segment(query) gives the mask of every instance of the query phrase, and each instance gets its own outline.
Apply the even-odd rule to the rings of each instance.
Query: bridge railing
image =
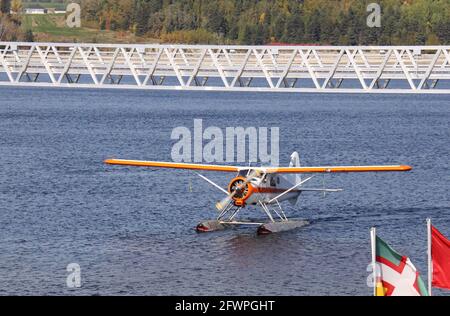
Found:
[[[223,46],[201,45],[163,45],[155,44],[141,45],[107,44],[45,43],[0,42],[0,85],[102,88],[166,89],[238,91],[321,92],[450,93],[450,46]]]

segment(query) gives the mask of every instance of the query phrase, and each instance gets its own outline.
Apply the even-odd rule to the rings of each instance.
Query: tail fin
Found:
[[[299,155],[297,151],[295,151],[291,154],[290,158],[291,158],[289,165],[289,167],[300,167],[300,160]],[[301,182],[301,176],[298,174],[294,174],[296,175],[292,175],[292,182],[295,184]]]
[[[295,151],[291,154],[290,159],[289,167],[300,167],[300,160],[299,155],[297,151]],[[300,175],[298,174],[293,174],[289,175],[290,179],[289,179],[294,185],[300,183],[302,180]],[[300,195],[300,193],[299,192],[298,196],[291,199],[289,201],[292,205],[296,205],[297,202]]]

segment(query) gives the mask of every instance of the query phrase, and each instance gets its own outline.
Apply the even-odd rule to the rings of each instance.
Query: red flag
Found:
[[[443,235],[433,226],[431,228],[432,232],[431,234],[432,238],[431,247],[432,261],[433,273],[432,282],[432,286],[440,288],[449,289],[450,291],[450,241]]]

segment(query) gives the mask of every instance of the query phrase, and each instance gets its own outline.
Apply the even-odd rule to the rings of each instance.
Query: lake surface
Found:
[[[367,266],[370,261],[370,226],[377,226],[379,235],[401,254],[409,256],[426,281],[426,218],[430,217],[441,232],[450,237],[450,95],[353,95],[171,92],[3,88],[0,92],[0,294],[139,295],[369,295],[373,292],[367,285]],[[255,228],[241,228],[208,234],[197,234],[193,229],[199,221],[216,217],[214,203],[222,197],[221,193],[189,171],[106,166],[101,162],[108,157],[170,161],[173,142],[170,138],[173,127],[181,126],[193,128],[193,119],[203,119],[203,126],[232,127],[239,126],[280,127],[280,165],[287,165],[292,151],[300,152],[302,165],[410,164],[415,169],[408,173],[354,174],[326,175],[324,184],[333,188],[344,188],[344,192],[331,194],[305,193],[295,208],[286,202],[285,210],[289,216],[310,220],[311,225],[289,232],[262,237],[255,235]],[[67,288],[68,263],[78,263],[81,268],[82,288]],[[209,177],[225,187],[231,175],[208,173]],[[249,209],[243,215],[262,216],[260,209]],[[311,187],[322,187],[323,177],[319,175]],[[435,295],[447,294],[436,289]]]

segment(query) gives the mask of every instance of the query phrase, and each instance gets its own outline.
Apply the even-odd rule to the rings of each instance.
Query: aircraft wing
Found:
[[[287,167],[271,168],[267,168],[266,172],[269,173],[339,173],[362,172],[395,172],[408,171],[412,170],[412,166],[402,165],[374,165],[372,166],[332,166],[310,167]]]
[[[266,173],[283,173],[287,174],[292,173],[338,173],[361,172],[393,172],[410,171],[412,167],[405,165],[393,165],[355,166],[334,166],[312,167],[245,167],[221,165],[187,163],[166,162],[134,160],[114,159],[108,159],[103,162],[112,165],[137,166],[144,167],[166,168],[211,171],[228,172],[238,172],[241,170],[257,170]]]
[[[219,165],[208,165],[204,164],[184,163],[169,162],[147,161],[134,160],[114,159],[108,159],[104,161],[107,164],[115,165],[136,166],[144,167],[167,168],[178,169],[201,170],[211,171],[232,172],[237,172],[243,168],[233,166]]]

